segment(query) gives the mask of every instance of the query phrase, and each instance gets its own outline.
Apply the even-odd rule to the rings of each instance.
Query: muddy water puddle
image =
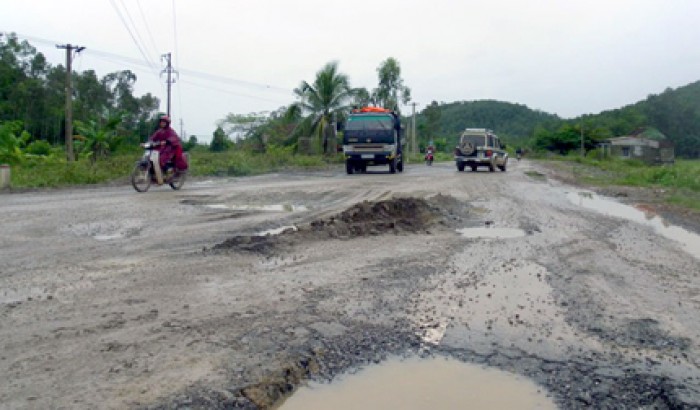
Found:
[[[525,231],[521,229],[513,228],[482,227],[481,227],[474,228],[466,228],[457,230],[463,237],[475,239],[505,239],[522,237],[526,235]]]
[[[258,232],[253,235],[257,236],[274,236],[282,234],[283,232],[290,231],[298,231],[298,227],[294,225],[286,225],[288,226],[277,227],[279,228],[274,228]]]
[[[270,212],[296,212],[307,211],[309,208],[303,205],[281,204],[246,205],[236,205],[219,203],[217,204],[209,204],[205,206],[212,209],[217,209],[239,211],[247,211]]]
[[[697,258],[700,259],[700,235],[696,234],[678,226],[672,225],[656,214],[647,209],[641,210],[632,206],[626,205],[616,201],[602,197],[590,192],[571,192],[566,195],[570,202],[588,209],[607,215],[628,220],[652,227],[655,231],[665,237],[676,241],[680,243],[685,251]]]
[[[406,410],[431,409],[556,409],[554,402],[533,382],[515,374],[460,362],[454,359],[439,358],[429,359],[412,358],[408,359],[395,358],[340,378],[337,382],[326,384],[315,383],[302,387],[278,408],[282,410],[347,409],[402,409]]]

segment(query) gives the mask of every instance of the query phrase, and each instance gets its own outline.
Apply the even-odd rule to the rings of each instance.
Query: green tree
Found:
[[[225,151],[229,148],[230,142],[226,135],[224,131],[221,127],[217,127],[213,134],[213,138],[209,148],[213,152],[221,152]]]
[[[379,84],[377,88],[373,90],[372,98],[376,104],[395,111],[400,112],[399,103],[406,104],[411,100],[410,89],[404,85],[401,76],[401,70],[398,61],[391,56],[388,59],[381,63],[377,70],[379,79]]]
[[[363,87],[359,87],[361,88],[356,88],[353,97],[352,106],[357,108],[369,106],[376,104],[372,99],[371,95],[367,89]]]
[[[99,79],[96,73],[92,70],[87,70],[80,75],[76,75],[73,82],[75,101],[73,105],[73,114],[75,119],[83,121],[100,118],[106,114],[111,108],[110,101],[113,97],[111,92],[104,82]],[[58,83],[65,86],[65,78]]]
[[[349,81],[346,75],[339,72],[337,62],[329,62],[317,73],[315,81],[311,84],[304,80],[294,91],[299,101],[291,105],[286,112],[290,117],[301,114],[306,116],[296,129],[317,136],[317,143],[321,144],[324,153],[331,152],[335,141],[334,136],[335,129],[329,125],[338,120],[342,120],[351,107],[352,100],[355,95],[356,91],[350,87]]]
[[[185,151],[189,151],[193,149],[198,143],[197,137],[195,135],[191,135],[187,141],[183,144],[183,150]]]
[[[0,38],[0,121],[20,121],[24,130],[30,133],[32,141],[45,140],[55,144],[64,143],[65,90],[66,68],[60,65],[53,67],[47,63],[46,58],[27,42],[19,40],[15,33],[3,34]],[[97,126],[104,127],[104,118],[122,113],[124,119],[120,125],[119,135],[136,136],[131,143],[140,141],[139,135],[144,136],[151,133],[150,125],[159,103],[158,99],[149,94],[139,98],[133,95],[133,87],[136,81],[136,76],[128,70],[119,71],[98,79],[94,71],[88,70],[82,73],[71,73],[73,84],[73,119],[87,124],[90,121],[95,121]]]

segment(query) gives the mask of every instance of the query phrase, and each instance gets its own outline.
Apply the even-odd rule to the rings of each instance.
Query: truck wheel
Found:
[[[402,160],[398,162],[397,167],[398,172],[403,172],[404,166],[403,167],[403,162]]]
[[[472,172],[476,172],[477,170],[477,166],[471,166],[471,168]]]
[[[489,171],[491,172],[495,172],[495,167],[493,163],[489,163],[488,168],[489,166]]]
[[[507,161],[503,163],[504,164],[498,167],[502,172],[503,172],[507,171],[506,170],[507,165]]]
[[[395,158],[391,160],[389,164],[389,172],[392,174],[396,173],[396,164],[397,162]]]
[[[354,166],[350,160],[346,161],[346,173],[349,175],[353,174],[354,170]]]
[[[457,162],[457,167],[458,171],[463,172],[465,168],[465,164],[462,162]]]

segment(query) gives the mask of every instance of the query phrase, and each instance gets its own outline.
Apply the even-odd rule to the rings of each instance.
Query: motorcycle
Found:
[[[434,159],[433,153],[430,151],[428,151],[425,156],[424,159],[425,159],[426,165],[431,166]]]
[[[137,192],[146,192],[152,183],[161,184],[169,184],[172,189],[179,190],[184,184],[186,177],[186,172],[177,170],[174,163],[174,158],[165,165],[164,169],[160,170],[159,157],[159,152],[155,149],[156,145],[151,142],[141,144],[145,151],[142,157],[136,164],[131,174],[130,178],[132,185]],[[188,154],[183,152],[184,161],[189,162]]]

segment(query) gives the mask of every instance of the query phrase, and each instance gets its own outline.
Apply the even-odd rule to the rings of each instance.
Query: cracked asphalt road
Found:
[[[525,160],[511,163],[507,172],[457,172],[452,163],[410,164],[402,175],[377,172],[348,176],[342,170],[189,181],[180,192],[160,187],[139,195],[127,185],[2,194],[0,202],[0,408],[266,408],[276,405],[305,379],[331,379],[339,374],[392,356],[443,355],[520,374],[539,384],[561,408],[700,408],[700,258],[682,244],[632,220],[596,213],[569,200],[570,194],[581,190],[552,179],[551,171]]]

